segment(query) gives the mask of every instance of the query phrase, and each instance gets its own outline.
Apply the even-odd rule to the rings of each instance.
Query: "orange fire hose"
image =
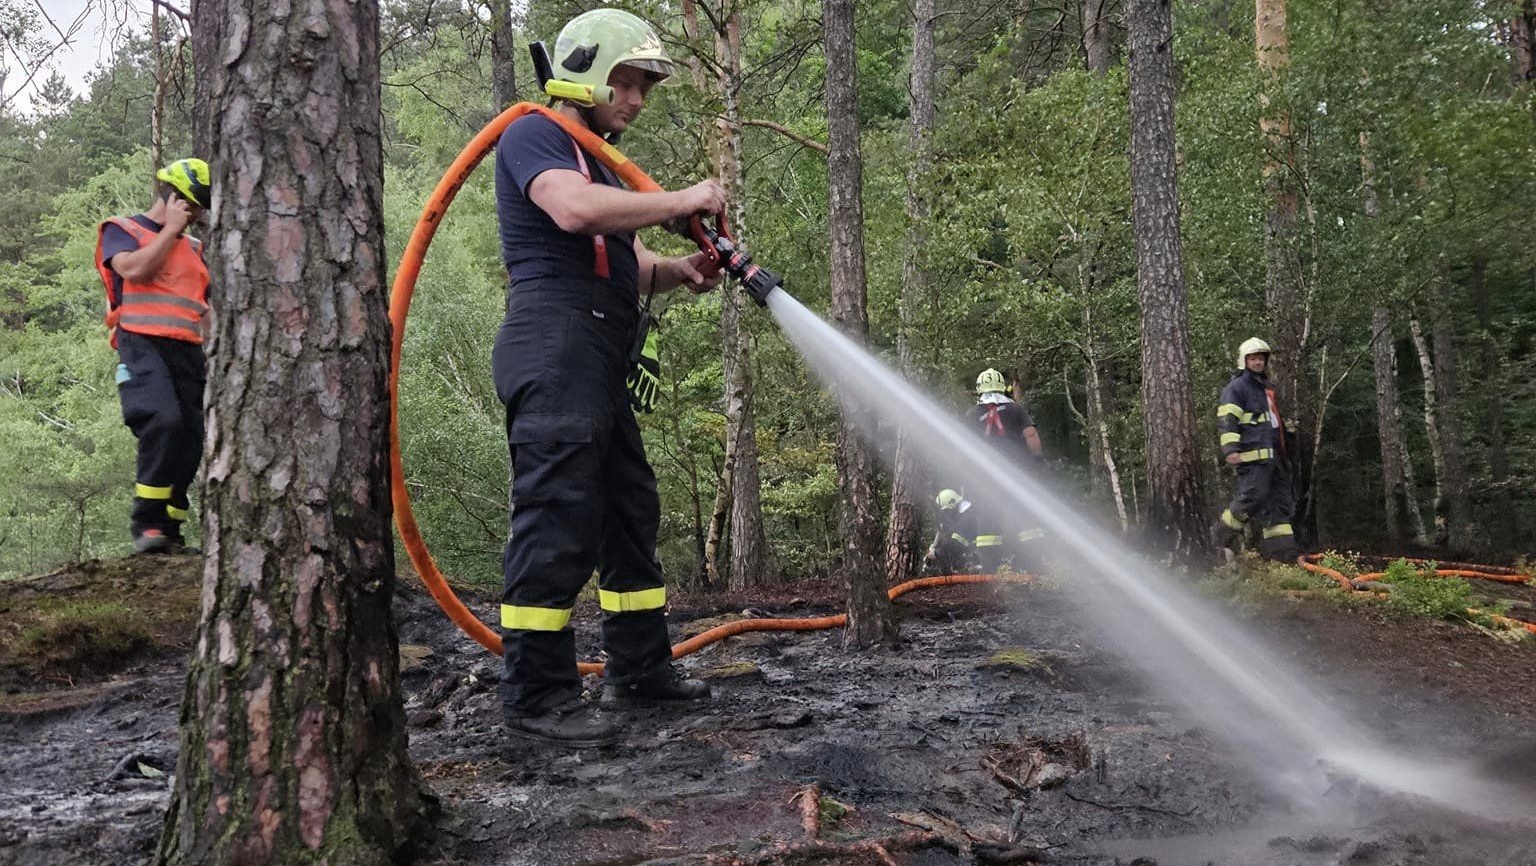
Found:
[[[503,651],[501,638],[462,603],[436,564],[419,530],[405,478],[400,444],[399,379],[404,334],[411,300],[431,240],[457,193],[484,157],[493,151],[501,134],[512,122],[529,113],[540,113],[561,125],[587,152],[616,173],[633,191],[657,192],[663,189],[617,149],[581,125],[548,108],[527,102],[513,105],[486,125],[461,151],[436,186],[414,228],[396,272],[390,300],[392,332],[391,363],[389,374],[390,418],[390,464],[393,505],[397,529],[410,560],[432,597],[449,618],[467,635],[498,656]],[[731,622],[687,640],[673,648],[673,658],[679,658],[732,635],[755,631],[828,629],[846,625],[846,615],[798,619],[768,618]],[[954,575],[911,580],[888,590],[891,599],[913,590],[937,586],[984,583],[996,580],[1027,580],[1027,576]],[[581,673],[601,673],[602,664],[580,663]]]
[[[1434,577],[1457,577],[1513,584],[1532,584],[1536,579],[1511,568],[1470,563],[1445,563],[1454,567],[1447,569],[1435,568]],[[1335,581],[1344,591],[1374,596],[1378,593],[1356,590],[1354,581],[1337,570],[1321,565],[1322,554],[1311,554],[1298,557],[1297,564],[1308,571],[1326,576]],[[1536,623],[1529,622],[1509,617],[1493,615],[1489,618],[1502,625],[1522,628],[1536,635]],[[1362,573],[1356,580],[1363,582],[1374,581],[1384,576],[1385,572]],[[1409,562],[1422,565],[1430,560],[1404,558]],[[1382,556],[1371,559],[1387,559]]]

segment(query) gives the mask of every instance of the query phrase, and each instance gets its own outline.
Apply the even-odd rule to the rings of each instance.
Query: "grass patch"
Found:
[[[187,646],[193,638],[200,607],[200,557],[163,556],[94,561],[69,566],[55,573],[0,583],[0,689],[28,689],[63,679],[75,683],[82,677],[87,681],[111,675],[156,652]]]
[[[981,666],[985,668],[999,668],[1026,671],[1042,668],[1044,664],[1036,654],[1022,647],[1004,647],[993,653]]]
[[[36,624],[24,630],[18,638],[17,655],[29,667],[43,674],[77,674],[104,667],[115,667],[120,659],[140,653],[152,644],[152,635],[142,622],[124,605],[112,602],[67,601],[42,614]]]

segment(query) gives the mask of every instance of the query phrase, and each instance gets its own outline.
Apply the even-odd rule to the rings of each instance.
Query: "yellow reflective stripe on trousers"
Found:
[[[167,513],[170,519],[177,521],[184,521],[188,518],[189,514],[187,510],[167,505]]]
[[[971,541],[959,533],[952,533],[950,537],[955,541],[966,547],[971,547]]]
[[[1222,512],[1221,519],[1222,523],[1228,527],[1235,530],[1242,530],[1245,524],[1245,520],[1232,514],[1229,508]]]
[[[1251,462],[1268,459],[1272,458],[1274,453],[1272,449],[1264,448],[1243,452],[1239,455],[1242,462]]]
[[[975,542],[975,547],[983,547],[998,546],[1003,543],[1003,538],[999,535],[977,535]]]
[[[619,592],[599,589],[599,601],[602,609],[611,612],[633,612],[654,610],[664,608],[666,604],[666,591],[663,587],[627,592]]]
[[[1286,523],[1264,528],[1263,533],[1263,538],[1267,539],[1276,537],[1293,535],[1293,527],[1288,523]]]
[[[1039,539],[1044,537],[1044,532],[1040,529],[1033,529],[1019,532],[1016,537],[1019,542],[1024,542]]]
[[[153,486],[140,483],[136,483],[135,488],[135,496],[142,499],[151,500],[169,500],[172,495],[172,487],[168,486],[162,487]]]
[[[560,631],[568,626],[572,613],[571,609],[520,606],[504,604],[501,607],[501,627],[509,629],[536,631]]]
[[[1225,446],[1231,444],[1238,444],[1241,439],[1241,434],[1234,432],[1222,433],[1220,436],[1220,445]]]

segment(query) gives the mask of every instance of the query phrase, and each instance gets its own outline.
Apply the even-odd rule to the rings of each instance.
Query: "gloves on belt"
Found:
[[[635,411],[649,413],[654,410],[660,393],[660,371],[658,341],[658,332],[647,319],[640,322],[647,330],[642,349],[626,381],[632,407]]]

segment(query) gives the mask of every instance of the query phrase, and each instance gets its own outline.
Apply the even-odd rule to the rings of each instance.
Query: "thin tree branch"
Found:
[[[814,139],[789,129],[781,124],[765,119],[745,119],[741,121],[743,126],[752,126],[770,129],[794,140],[805,147],[816,151],[824,156],[829,155],[829,149],[827,145]]]

